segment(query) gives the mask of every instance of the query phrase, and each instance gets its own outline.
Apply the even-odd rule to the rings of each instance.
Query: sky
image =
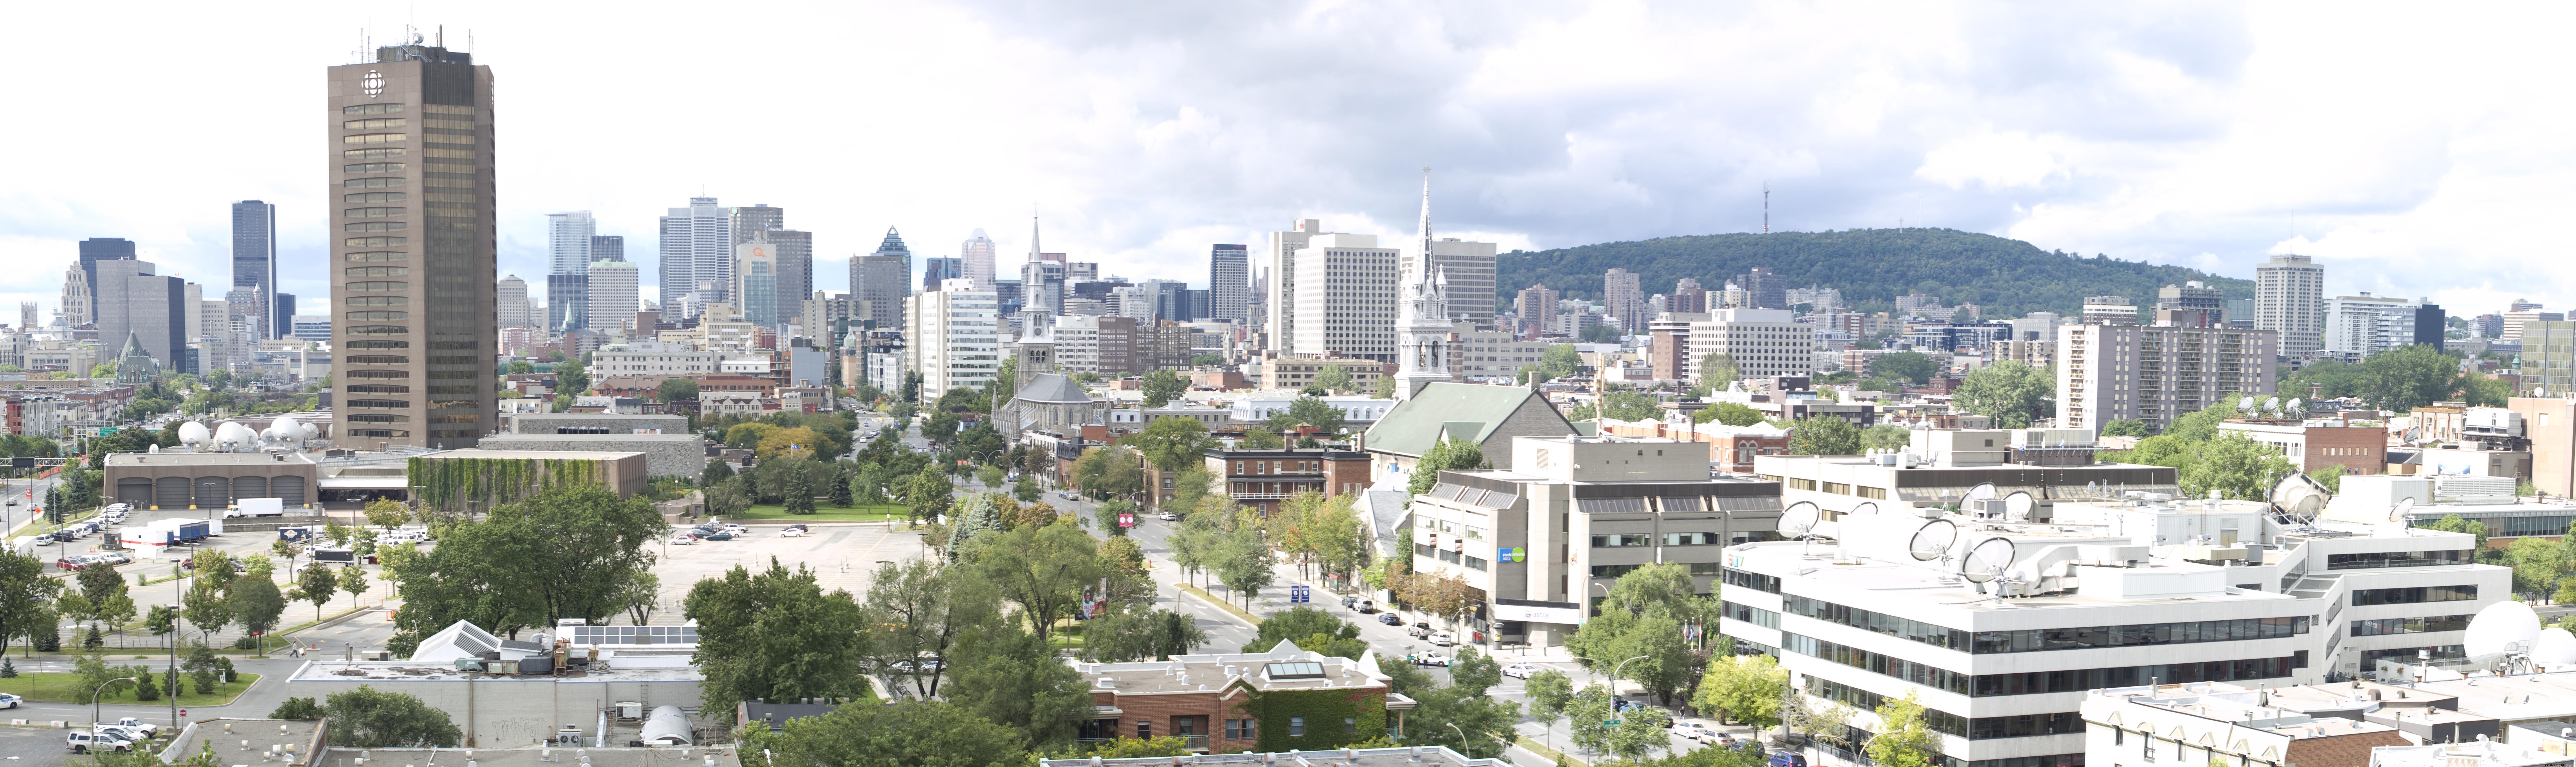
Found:
[[[845,261],[899,228],[918,256],[949,255],[978,227],[997,240],[1006,276],[1025,258],[1034,211],[1047,250],[1102,264],[1103,274],[1204,282],[1210,243],[1252,243],[1302,217],[1334,230],[1408,237],[1430,166],[1437,234],[1533,249],[1663,236],[1760,230],[1766,184],[1773,230],[1942,227],[2023,239],[2041,248],[2191,266],[2242,278],[2271,253],[2307,253],[2327,266],[2329,292],[2431,297],[2455,315],[2495,312],[2517,297],[2564,309],[2575,270],[2560,217],[2576,206],[2576,47],[2563,44],[2576,5],[1854,3],[1257,2],[1253,3],[772,3],[736,9],[669,3],[296,4],[55,4],[16,10],[0,33],[0,61],[17,73],[0,143],[0,301],[38,301],[50,317],[80,238],[129,237],[165,274],[229,284],[229,202],[254,198],[279,204],[283,284],[311,312],[327,297],[324,67],[357,61],[361,32],[386,45],[414,26],[494,70],[500,271],[543,285],[545,213],[588,209],[654,280],[656,217],[698,195],[785,207],[788,226],[814,232],[818,290],[847,289]]]

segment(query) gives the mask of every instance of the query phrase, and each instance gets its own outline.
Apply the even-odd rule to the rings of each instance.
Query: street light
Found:
[[[1625,663],[1649,657],[1645,655],[1640,655],[1623,660],[1614,665],[1614,669],[1610,677],[1612,684],[1612,694],[1616,695],[1615,683],[1619,678],[1619,670],[1624,668]],[[1577,659],[1591,661],[1595,663],[1606,662],[1596,659],[1579,656],[1575,656]]]
[[[94,689],[93,698],[93,718],[94,724],[100,722],[100,696],[103,691],[104,686],[122,681],[140,681],[140,677],[124,677],[103,682]]]

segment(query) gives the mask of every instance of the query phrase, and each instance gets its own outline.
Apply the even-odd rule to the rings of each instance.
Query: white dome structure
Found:
[[[2463,648],[2468,657],[2477,658],[2512,652],[2530,652],[2541,631],[2541,623],[2536,613],[2525,603],[2507,601],[2493,604],[2481,610],[2472,618],[2463,641]]]
[[[2529,654],[2532,661],[2544,667],[2555,667],[2567,665],[2576,665],[2576,634],[2564,628],[2553,628],[2540,631]]]
[[[218,450],[228,452],[256,443],[256,435],[247,427],[235,422],[222,423],[215,431],[214,442]]]
[[[201,448],[206,446],[211,438],[209,430],[203,423],[192,421],[187,421],[182,423],[178,431],[179,441],[185,445]]]
[[[291,417],[281,414],[271,423],[270,427],[261,433],[262,438],[273,443],[293,443],[300,439],[301,433],[299,428],[300,424]]]
[[[318,435],[318,429],[310,423],[297,423],[299,438],[300,441],[309,441],[315,439]]]

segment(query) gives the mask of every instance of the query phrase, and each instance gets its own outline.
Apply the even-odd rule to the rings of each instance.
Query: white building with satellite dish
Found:
[[[1791,500],[1778,529],[1792,541],[1737,545],[1725,551],[1721,630],[1743,649],[1777,654],[1808,703],[1834,702],[1860,710],[1852,726],[1872,731],[1869,711],[1885,700],[1919,694],[1948,757],[1970,765],[2029,767],[2078,764],[2086,750],[2081,708],[2088,690],[2146,685],[2218,682],[2248,686],[2305,684],[2373,672],[2379,659],[2422,654],[2463,658],[2467,617],[2508,597],[2510,570],[2468,562],[2473,537],[2413,528],[2320,520],[2328,497],[2315,483],[2295,474],[2277,485],[2266,501],[2180,500],[2167,493],[2132,491],[2111,500],[2047,499],[2041,493],[1982,485],[1968,489],[1958,509],[1863,501],[1834,514],[1812,502]]]

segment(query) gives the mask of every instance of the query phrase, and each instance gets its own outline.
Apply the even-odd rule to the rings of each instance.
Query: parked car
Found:
[[[1354,609],[1361,614],[1368,614],[1377,612],[1377,607],[1372,600],[1366,599],[1360,599]]]
[[[1354,595],[1347,595],[1341,598],[1341,605],[1347,609],[1353,608],[1356,604],[1359,598]]]
[[[1176,513],[1168,510],[1157,513],[1157,519],[1168,522],[1173,521],[1180,521],[1181,517]]]
[[[74,753],[88,753],[93,750],[100,750],[118,752],[132,752],[132,743],[113,734],[73,731],[66,734],[67,747]]]
[[[1786,752],[1779,752],[1771,755],[1768,761],[1768,767],[1807,767],[1807,763],[1802,754]]]
[[[782,529],[789,530],[810,530],[810,525],[803,523],[797,523],[788,525]]]
[[[1386,614],[1381,614],[1378,619],[1380,623],[1392,626],[1399,626],[1403,624],[1401,617],[1391,613]]]
[[[680,534],[670,538],[669,543],[675,545],[692,545],[697,542],[696,538],[687,534]]]
[[[795,527],[783,530],[780,534],[781,537],[804,537],[809,534],[809,530],[801,527]]]
[[[703,540],[718,541],[727,541],[732,540],[735,536],[731,533],[723,531],[717,531],[704,535]]]
[[[1431,633],[1431,629],[1425,625],[1416,624],[1408,627],[1406,633],[1411,636],[1417,638],[1427,638]]]
[[[34,542],[39,545],[52,545],[63,542],[56,538],[50,533],[35,536]]]
[[[59,558],[55,564],[59,569],[69,571],[76,571],[87,565],[90,559],[86,556],[76,555]]]
[[[1539,671],[1539,667],[1533,664],[1516,662],[1502,666],[1501,672],[1504,676],[1509,677],[1526,679]]]
[[[107,724],[94,724],[92,728],[93,733],[113,736],[131,743],[144,743],[151,740],[150,734],[130,726]]]
[[[748,528],[738,524],[730,523],[718,523],[716,526],[727,532],[733,533],[739,535],[748,533]]]
[[[133,559],[130,554],[119,551],[110,551],[90,555],[93,563],[116,565],[131,563]],[[244,571],[247,565],[235,560],[236,572]]]
[[[1442,653],[1433,651],[1429,652],[1408,655],[1408,659],[1418,666],[1425,666],[1448,667],[1452,665],[1452,658]]]
[[[12,694],[0,693],[0,708],[13,709],[18,708],[23,701],[19,696]]]
[[[1060,492],[1056,495],[1061,499],[1070,501],[1074,500],[1078,500],[1078,496],[1074,493],[1070,492]]]
[[[1454,635],[1446,631],[1433,632],[1428,638],[1428,641],[1435,646],[1451,646],[1457,644]]]

